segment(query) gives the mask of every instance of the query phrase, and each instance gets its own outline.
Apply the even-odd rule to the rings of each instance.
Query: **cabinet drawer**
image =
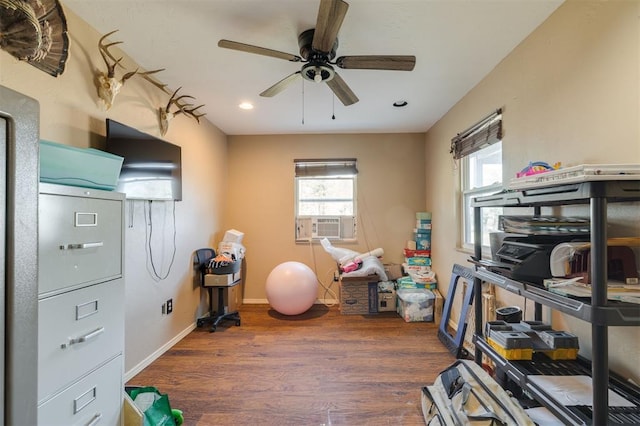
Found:
[[[79,425],[112,426],[121,424],[121,410],[123,397],[122,368],[122,356],[118,356],[108,363],[72,385],[38,407],[38,425],[51,426],[58,425],[63,426]]]
[[[122,275],[122,201],[114,200],[41,193],[39,199],[39,294],[47,293],[80,284],[97,282]]]
[[[123,279],[118,279],[42,299],[38,302],[38,402],[59,391],[69,383],[115,355],[123,353],[124,335]]]

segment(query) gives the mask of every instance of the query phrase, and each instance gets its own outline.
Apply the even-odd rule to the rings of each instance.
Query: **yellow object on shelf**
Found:
[[[573,360],[577,359],[578,352],[578,348],[561,348],[548,351],[540,351],[553,360]]]
[[[533,354],[533,349],[529,348],[522,348],[506,349],[501,346],[490,338],[486,338],[489,345],[505,359],[510,360],[532,360]]]

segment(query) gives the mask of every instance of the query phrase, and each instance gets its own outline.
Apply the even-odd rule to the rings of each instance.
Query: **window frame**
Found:
[[[357,242],[357,213],[358,209],[357,202],[357,183],[358,171],[356,167],[357,159],[314,159],[312,160],[294,160],[296,172],[294,178],[294,208],[295,242],[319,242],[322,237],[310,237],[306,239],[300,237],[300,220],[312,218],[341,218],[341,238],[331,238],[332,241],[343,242]],[[318,203],[344,202],[351,203],[352,209],[351,214],[327,214],[321,213],[309,215],[303,214],[300,207],[305,198],[301,197],[301,181],[338,180],[351,182],[351,197],[347,198],[337,196],[317,199]],[[351,236],[345,231],[346,227],[350,228]],[[351,222],[342,223],[347,217]],[[346,236],[342,238],[343,230]],[[306,200],[313,201],[313,197]]]
[[[473,208],[470,206],[472,198],[493,194],[502,190],[502,183],[497,183],[490,185],[472,188],[467,190],[463,190],[463,182],[460,182],[460,201],[462,214],[460,216],[460,245],[463,250],[472,252],[474,249],[474,231]],[[482,234],[482,251],[490,250],[490,244],[489,233],[498,231],[497,222],[495,228],[487,228],[483,219]],[[494,210],[499,211],[495,216],[501,215],[504,210],[502,207],[488,208],[486,207],[482,209],[482,214],[486,215]],[[462,171],[461,178],[464,173]]]
[[[451,152],[458,163],[459,195],[458,202],[460,209],[458,232],[458,247],[464,251],[474,251],[474,230],[473,210],[471,203],[472,199],[479,196],[491,194],[502,190],[504,179],[503,174],[504,160],[502,142],[502,109],[498,109],[468,129],[455,136],[451,141]],[[500,172],[495,182],[483,184],[471,177],[471,160],[475,157],[482,157],[490,149],[495,149],[499,146],[500,158]],[[498,216],[504,212],[502,208],[484,209],[482,211],[482,250],[488,252],[491,246],[490,239],[490,233],[498,231]],[[487,221],[493,217],[494,227],[487,226]],[[477,162],[477,165],[482,165],[482,162]],[[481,170],[478,176],[482,176]]]
[[[295,177],[295,192],[294,196],[295,200],[295,218],[309,216],[320,217],[325,216],[329,217],[342,216],[355,216],[357,212],[356,200],[357,196],[356,192],[357,188],[357,175],[349,176],[341,175],[337,176],[315,176]],[[304,181],[318,181],[320,180],[351,181],[352,191],[352,196],[349,198],[336,197],[332,198],[305,198],[301,199],[300,194],[300,183]],[[352,214],[347,215],[331,214],[325,214],[321,213],[310,215],[302,214],[300,210],[301,202],[315,202],[321,203],[342,202],[352,203]]]

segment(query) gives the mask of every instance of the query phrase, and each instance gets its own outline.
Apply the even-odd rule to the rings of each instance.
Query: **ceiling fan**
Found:
[[[300,56],[266,48],[223,39],[218,42],[219,47],[225,48],[282,59],[290,61],[303,63],[301,69],[289,75],[264,91],[259,95],[265,97],[273,97],[282,91],[292,83],[301,77],[307,80],[319,83],[325,81],[334,93],[345,106],[358,102],[358,98],[334,69],[334,65],[343,69],[362,69],[385,70],[412,71],[415,65],[415,56],[403,55],[377,55],[343,56],[339,57],[334,61],[338,44],[337,36],[349,6],[344,0],[321,0],[315,28],[306,30],[299,35],[298,40],[300,51]]]

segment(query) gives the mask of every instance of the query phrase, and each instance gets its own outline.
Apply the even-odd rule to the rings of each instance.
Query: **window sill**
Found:
[[[359,240],[355,239],[329,239],[330,243],[333,244],[338,244],[357,245]],[[307,245],[311,244],[316,245],[320,245],[322,239],[316,238],[309,240],[295,240],[295,244],[302,245]]]
[[[457,252],[466,254],[470,256],[474,256],[476,251],[472,248],[460,247],[455,247]],[[492,257],[491,251],[490,247],[484,247],[483,245],[481,254],[483,259],[491,259]]]

